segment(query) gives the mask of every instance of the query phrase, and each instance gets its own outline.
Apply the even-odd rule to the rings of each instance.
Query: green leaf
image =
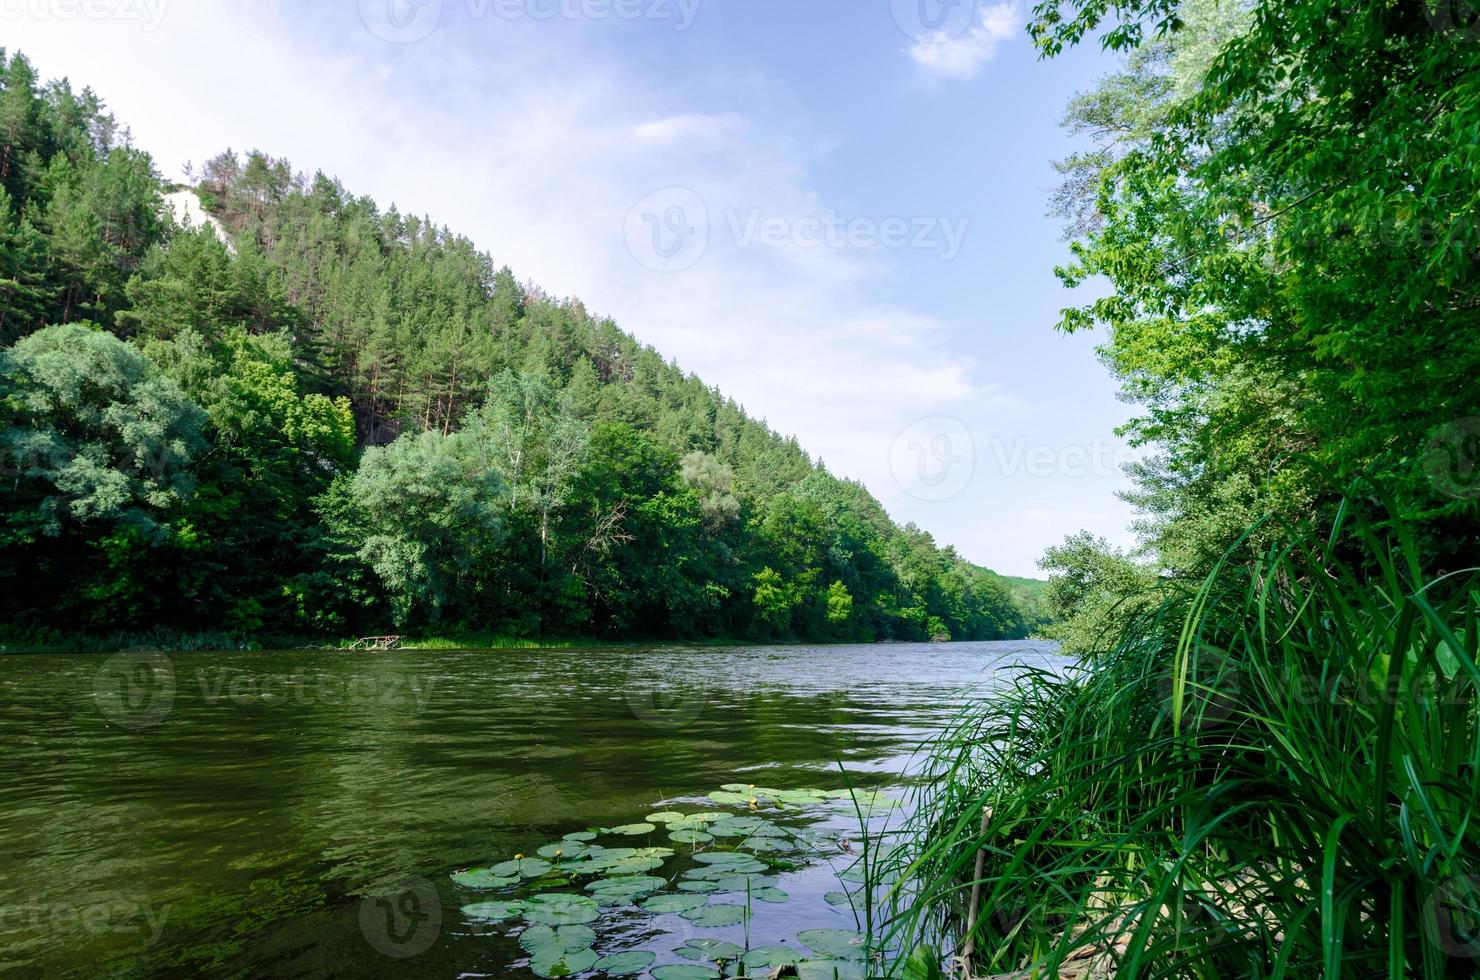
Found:
[[[585,949],[573,952],[566,952],[556,949],[546,949],[531,955],[530,969],[539,976],[547,978],[565,977],[586,972],[592,969],[597,960],[597,955],[593,950]]]
[[[651,969],[651,976],[657,980],[717,980],[720,976],[719,972],[713,968],[691,964],[669,964]]]
[[[804,931],[798,934],[798,939],[811,950],[823,957],[852,959],[865,957],[867,951],[864,936],[858,932],[838,929],[813,929]]]
[[[650,896],[639,903],[639,907],[646,911],[657,914],[680,913],[703,906],[709,901],[703,895],[669,894]]]
[[[552,893],[533,896],[528,901],[522,916],[530,923],[553,926],[582,924],[593,921],[600,916],[596,901],[590,897],[566,893]]]
[[[780,967],[794,965],[802,961],[802,954],[797,951],[781,945],[773,945],[754,948],[744,954],[742,959],[747,967],[773,969]]]
[[[555,949],[563,953],[573,952],[593,946],[596,938],[595,932],[585,925],[568,925],[557,927],[545,925],[532,925],[525,928],[518,937],[519,945],[533,954],[544,950]]]
[[[463,887],[482,890],[504,888],[517,884],[521,880],[517,876],[511,877],[496,875],[491,868],[475,868],[452,874],[451,879],[457,884]]]
[[[523,901],[495,901],[493,902],[476,903],[462,906],[460,910],[463,914],[471,918],[494,921],[512,918],[521,915],[527,906]]]
[[[691,909],[682,913],[682,917],[697,927],[706,928],[719,928],[738,924],[746,918],[747,910],[739,905],[724,903],[714,903]]]
[[[613,975],[629,975],[644,972],[656,959],[656,953],[644,950],[632,950],[613,954],[603,957],[594,964],[594,969]]]
[[[604,833],[626,836],[637,836],[653,832],[657,828],[651,823],[644,822],[623,825],[604,829]]]
[[[686,959],[712,962],[721,960],[730,961],[738,960],[743,951],[741,947],[731,942],[713,939],[695,938],[688,941],[674,950],[675,954]]]

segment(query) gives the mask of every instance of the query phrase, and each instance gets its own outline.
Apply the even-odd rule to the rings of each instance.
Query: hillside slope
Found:
[[[840,639],[988,639],[1022,635],[1029,626],[1005,582],[912,527],[897,527],[862,485],[832,476],[798,446],[575,301],[550,298],[448,230],[355,196],[322,173],[308,179],[261,153],[221,155],[205,167],[195,192],[213,222],[182,229],[166,218],[162,185],[147,155],[116,140],[117,127],[94,96],[74,97],[64,85],[41,86],[19,55],[4,64],[4,100],[22,106],[24,157],[3,161],[2,232],[23,243],[25,293],[0,289],[4,442],[16,473],[0,546],[5,621],[31,628],[173,626],[320,635],[426,628],[546,635]]]

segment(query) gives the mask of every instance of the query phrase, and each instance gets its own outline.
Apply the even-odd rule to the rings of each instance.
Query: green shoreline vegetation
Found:
[[[876,948],[900,953],[903,975],[999,977],[1453,977],[1474,975],[1480,922],[1480,568],[1480,166],[1480,44],[1453,4],[1417,2],[1342,5],[1322,0],[1042,0],[1029,28],[1046,58],[1094,37],[1123,56],[1122,68],[1070,104],[1065,125],[1096,144],[1064,162],[1055,211],[1067,220],[1074,261],[1059,273],[1069,287],[1103,277],[1102,298],[1064,313],[1063,330],[1105,329],[1101,355],[1140,412],[1123,432],[1149,455],[1131,470],[1144,547],[1128,553],[1084,533],[1046,554],[1048,630],[1082,661],[1067,672],[1024,668],[1006,690],[970,707],[931,745],[913,815],[875,871],[890,893]]]
[[[153,630],[236,638],[414,635],[831,642],[1022,638],[1040,624],[999,575],[971,563],[915,526],[898,527],[862,484],[834,476],[796,444],[576,301],[550,297],[445,228],[353,195],[321,172],[309,177],[262,153],[221,153],[184,187],[166,184],[92,91],[40,80],[22,54],[0,59],[0,493],[0,619],[13,635],[120,635]],[[202,225],[179,227],[167,217],[166,198],[202,205]]]

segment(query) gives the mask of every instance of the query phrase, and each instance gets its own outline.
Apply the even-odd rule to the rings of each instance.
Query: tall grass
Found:
[[[1469,573],[1430,579],[1401,528],[1343,527],[1326,536],[1304,536],[1240,563],[1225,562],[1197,588],[1169,588],[1159,607],[1137,619],[1115,648],[1067,673],[1025,670],[1005,693],[971,709],[934,745],[915,815],[894,858],[901,878],[883,945],[959,956],[970,951],[970,973],[1053,977],[1078,971],[1126,977],[1445,977],[1474,975],[1480,958],[1480,852],[1480,728],[1477,724],[1477,616],[1480,580]]]

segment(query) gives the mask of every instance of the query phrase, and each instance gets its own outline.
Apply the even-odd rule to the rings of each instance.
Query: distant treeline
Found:
[[[14,631],[176,628],[330,637],[395,629],[628,638],[989,639],[1026,636],[1039,618],[1024,589],[966,561],[914,526],[897,527],[863,486],[831,475],[798,446],[578,303],[544,295],[446,229],[351,195],[322,173],[308,179],[261,153],[212,159],[189,188],[225,231],[175,226],[163,201],[169,188],[93,93],[40,82],[24,57],[0,55],[0,426],[6,504],[0,522],[0,618]]]

